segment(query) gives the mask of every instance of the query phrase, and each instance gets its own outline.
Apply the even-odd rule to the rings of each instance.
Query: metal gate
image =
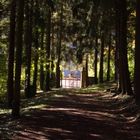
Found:
[[[62,88],[81,88],[81,79],[79,78],[63,78],[61,81]]]
[[[79,73],[76,72],[78,71],[70,71],[68,72],[66,73],[68,74],[64,74],[63,78],[61,80],[61,87],[64,88],[81,88],[81,72]]]

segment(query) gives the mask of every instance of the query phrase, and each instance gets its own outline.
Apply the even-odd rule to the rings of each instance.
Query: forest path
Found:
[[[40,108],[29,109],[18,121],[14,126],[13,130],[14,132],[12,138],[14,140],[140,140],[140,124],[137,123],[135,117],[135,112],[132,107],[128,107],[135,103],[130,99],[120,99],[113,97],[111,93],[97,92],[87,93],[86,91],[81,93],[74,90],[64,90],[63,93],[55,93],[50,99],[46,100]],[[44,97],[38,97],[40,99]]]

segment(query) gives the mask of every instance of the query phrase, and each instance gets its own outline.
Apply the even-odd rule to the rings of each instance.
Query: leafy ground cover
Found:
[[[100,87],[91,87],[87,89],[83,89],[53,90],[46,94],[40,93],[34,98],[29,100],[25,99],[22,100],[22,109],[21,118],[17,120],[11,119],[9,112],[1,113],[0,116],[0,139],[25,140],[33,139],[34,140],[88,140],[136,140],[140,139],[140,120],[139,118],[140,114],[139,107],[135,103],[133,98],[125,95],[124,96],[120,95],[116,96],[114,95],[116,94],[101,90],[105,88],[98,86]]]

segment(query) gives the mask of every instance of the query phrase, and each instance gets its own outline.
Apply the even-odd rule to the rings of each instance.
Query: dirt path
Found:
[[[131,104],[129,100],[124,101],[120,101],[116,98],[112,98],[111,94],[106,95],[105,93],[100,93],[86,94],[88,93],[77,94],[73,91],[66,91],[64,95],[60,94],[57,94],[52,98],[46,102],[46,105],[39,109],[31,109],[31,111],[25,115],[21,117],[15,125],[14,130],[14,134],[12,138],[14,140],[140,140],[140,125],[135,122],[135,118],[130,114],[134,113],[132,109],[128,109],[127,106]]]

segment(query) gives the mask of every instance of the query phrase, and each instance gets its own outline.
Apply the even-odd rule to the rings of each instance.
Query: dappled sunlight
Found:
[[[117,117],[113,114],[112,114],[105,112],[93,111],[95,112],[91,111],[88,111],[80,109],[70,108],[56,108],[52,107],[54,108],[42,109],[45,110],[56,111],[60,111],[68,115],[80,115],[86,118],[88,118],[98,120],[107,120],[107,118],[111,119],[109,118],[113,118]]]
[[[7,113],[10,113],[11,112],[10,109],[0,109],[0,115]]]
[[[44,128],[43,130],[45,131],[41,132],[43,131],[35,131],[28,129],[23,130],[25,131],[21,131],[17,132],[19,133],[19,139],[20,137],[23,138],[27,138],[39,140],[41,139],[42,140],[47,138],[51,138],[51,135],[47,134],[48,133],[54,134],[55,135],[57,133],[61,133],[59,134],[64,133],[61,135],[70,135],[73,133],[71,131],[60,129],[62,128]]]
[[[1,126],[1,130],[3,132],[8,131],[9,135],[13,135],[13,140],[17,140],[20,139],[24,140],[33,139],[40,140],[40,139],[44,140],[49,139],[84,139],[111,140],[114,138],[117,140],[125,140],[130,139],[135,137],[136,140],[140,138],[140,134],[137,133],[140,129],[137,125],[137,123],[135,123],[139,121],[139,113],[134,113],[134,109],[135,104],[132,99],[125,97],[121,96],[117,97],[113,97],[111,93],[91,92],[91,93],[83,91],[83,93],[73,90],[62,90],[58,91],[51,91],[48,96],[46,95],[42,95],[42,93],[29,101],[23,100],[22,103],[23,104],[22,111],[22,115],[15,126],[15,121],[11,120],[11,123],[5,125],[5,131]],[[12,128],[12,131],[6,129],[8,128]],[[130,129],[133,133],[129,133]]]
[[[0,140],[93,140],[140,140],[140,54],[140,0],[48,0],[0,0]]]
[[[103,140],[103,137],[99,134],[90,134],[90,136],[95,137],[102,138]]]
[[[61,95],[55,94],[54,97],[64,97],[64,95]]]
[[[47,106],[43,104],[39,105],[29,106],[21,110],[23,111],[27,111],[33,109],[39,109]]]

